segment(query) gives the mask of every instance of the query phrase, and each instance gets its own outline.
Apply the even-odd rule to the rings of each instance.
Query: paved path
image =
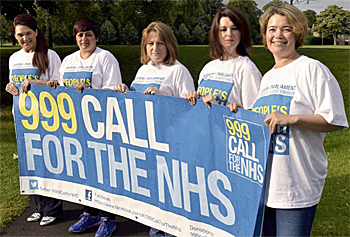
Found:
[[[89,229],[82,233],[77,234],[69,233],[68,230],[69,226],[75,223],[78,219],[80,214],[81,214],[82,206],[74,203],[63,201],[63,208],[64,210],[62,216],[58,219],[52,224],[48,226],[40,226],[38,222],[30,223],[25,220],[33,211],[33,201],[29,208],[19,217],[14,220],[11,224],[9,228],[7,228],[2,236],[60,236],[79,237],[88,236],[93,237],[98,227],[93,228]],[[117,228],[112,236],[137,236],[148,237],[149,227],[143,225],[137,222],[121,217],[117,216]]]

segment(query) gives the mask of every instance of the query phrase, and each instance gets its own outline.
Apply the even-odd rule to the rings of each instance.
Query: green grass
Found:
[[[318,206],[316,215],[312,231],[312,236],[350,236],[350,161],[349,130],[330,133],[326,138],[324,144],[328,157],[329,162],[327,179],[321,200]],[[27,196],[21,196],[19,192],[18,171],[18,167],[17,160],[12,159],[13,153],[17,153],[12,114],[9,104],[13,99],[5,92],[0,93],[2,107],[0,114],[1,123],[0,124],[0,185],[0,228],[3,229],[8,224],[12,217],[19,215],[28,205],[29,200]],[[349,66],[350,53],[349,46],[332,46],[314,47],[306,46],[299,49],[299,53],[316,59],[320,61],[330,69],[337,79],[342,90],[347,116],[349,121],[349,105],[350,99],[349,95],[350,91],[349,83],[350,81]],[[119,62],[124,83],[130,85],[140,65],[140,46],[100,46],[109,50],[115,55]],[[210,60],[209,55],[208,46],[180,46],[179,61],[185,65],[189,70],[193,77],[197,86],[198,75],[204,64]],[[274,60],[271,54],[263,46],[254,46],[251,58],[263,74],[274,66]],[[1,63],[1,77],[8,71],[8,58],[11,53],[19,49],[18,47],[0,47]],[[53,48],[62,58],[78,49],[76,46],[61,46]],[[6,83],[8,80],[8,75],[6,76]]]
[[[19,182],[18,160],[13,159],[13,154],[17,154],[17,147],[15,134],[14,129],[14,125],[12,113],[11,111],[12,107],[1,108],[0,115],[0,140],[1,138],[0,147],[0,218],[0,233],[2,233],[7,224],[15,217],[21,214],[26,207],[28,206],[29,202],[29,197],[27,196],[20,195]]]

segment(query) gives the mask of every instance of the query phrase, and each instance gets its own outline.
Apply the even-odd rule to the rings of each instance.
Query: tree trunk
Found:
[[[333,35],[334,45],[337,45],[337,36],[336,38],[337,34],[335,33],[331,34]]]

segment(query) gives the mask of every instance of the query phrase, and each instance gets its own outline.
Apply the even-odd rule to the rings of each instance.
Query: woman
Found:
[[[260,92],[257,100],[253,107],[253,111],[267,114],[265,121],[272,135],[272,141],[270,149],[270,158],[267,171],[267,192],[263,232],[263,236],[309,236],[317,207],[320,200],[327,172],[327,157],[322,143],[328,132],[347,128],[348,124],[344,109],[343,98],[337,81],[327,67],[318,61],[299,54],[296,50],[302,44],[308,29],[307,20],[302,12],[292,5],[286,4],[280,4],[269,8],[260,18],[261,32],[263,36],[264,44],[274,56],[275,64],[273,68],[265,74],[262,79]]]
[[[161,94],[170,96],[181,97],[187,93],[194,90],[194,84],[193,79],[187,68],[180,63],[177,59],[178,51],[178,45],[175,36],[168,26],[161,22],[152,22],[143,31],[141,46],[141,63],[143,64],[139,69],[131,86],[131,90],[142,92],[145,94]],[[150,236],[173,236],[151,227]],[[122,92],[130,89],[124,84],[120,84],[113,88],[117,91]]]
[[[113,87],[122,82],[120,70],[118,61],[111,53],[96,46],[100,35],[100,28],[94,21],[87,19],[81,19],[75,23],[73,30],[73,36],[75,37],[79,50],[65,57],[60,68],[60,84],[66,86],[75,86],[79,92],[82,92],[84,88],[101,89],[113,89]],[[105,212],[92,207],[84,206],[84,211],[78,222],[69,227],[68,231],[75,233],[83,232],[88,228],[99,225],[99,228],[94,236],[111,236],[116,227],[115,215],[111,213]]]
[[[6,91],[16,97],[19,93],[19,92],[16,86],[21,84],[22,92],[27,92],[29,88],[30,84],[48,85],[54,88],[58,85],[59,73],[59,68],[61,64],[61,61],[57,53],[49,49],[43,33],[37,26],[36,20],[30,14],[20,14],[15,17],[13,21],[12,28],[15,37],[22,49],[12,54],[9,59],[10,81],[6,86]],[[35,212],[27,218],[27,222],[36,222],[40,220],[40,225],[42,226],[51,224],[62,214],[62,201],[49,197],[34,195]]]
[[[221,8],[217,13],[213,21],[210,32],[210,55],[213,60],[206,64],[200,73],[197,92],[193,91],[185,95],[185,99],[189,101],[191,105],[194,105],[199,97],[202,97],[204,103],[210,108],[212,103],[226,105],[233,103],[238,103],[243,105],[247,109],[251,109],[254,102],[258,94],[261,78],[261,74],[256,66],[249,58],[251,45],[251,41],[249,25],[241,10],[235,7],[227,5]]]

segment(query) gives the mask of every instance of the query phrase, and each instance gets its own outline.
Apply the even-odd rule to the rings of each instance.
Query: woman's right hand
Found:
[[[184,98],[191,104],[189,105],[194,105],[196,104],[196,100],[199,99],[199,96],[196,91],[191,91],[193,92],[190,92],[184,95]]]
[[[13,82],[9,82],[6,86],[5,90],[9,93],[13,95],[13,96],[17,96],[19,94],[19,90],[18,89]]]
[[[122,83],[123,84],[120,84],[116,86],[113,87],[113,90],[123,93],[124,92],[127,90],[129,90],[129,89],[126,84]]]
[[[52,88],[54,89],[59,85],[59,81],[57,80],[49,80],[51,81],[47,81],[47,85]]]
[[[81,93],[82,93],[85,87],[86,88],[87,88],[86,84],[83,82],[79,82],[81,83],[75,83],[74,85],[80,94]]]

